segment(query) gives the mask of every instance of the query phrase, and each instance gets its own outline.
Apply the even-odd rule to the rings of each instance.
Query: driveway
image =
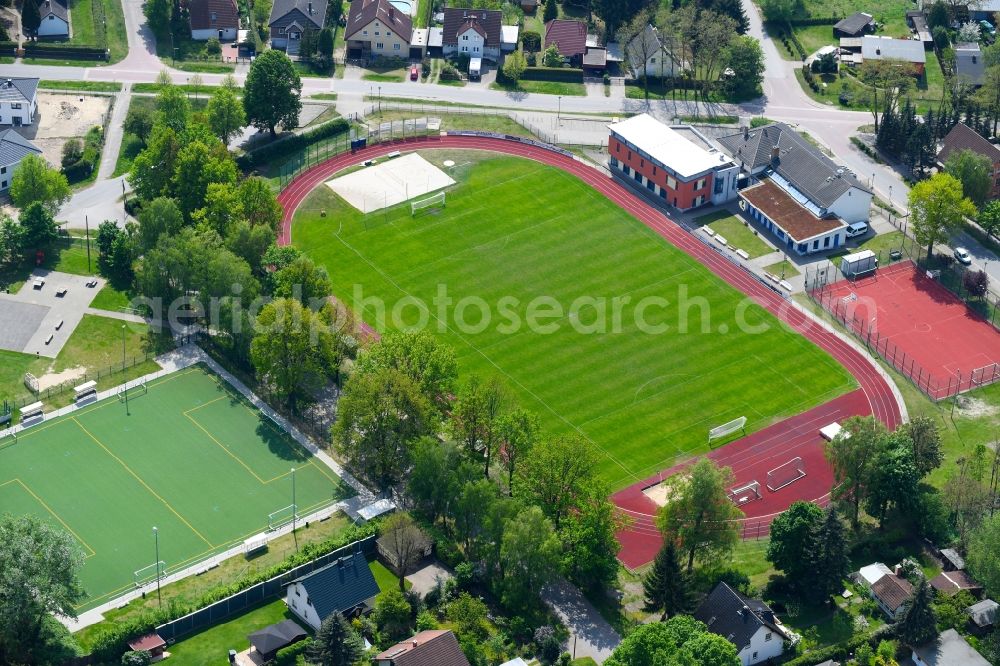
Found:
[[[541,597],[568,629],[570,634],[567,649],[574,658],[590,657],[600,664],[606,660],[621,640],[618,634],[576,587],[561,579],[541,589]]]

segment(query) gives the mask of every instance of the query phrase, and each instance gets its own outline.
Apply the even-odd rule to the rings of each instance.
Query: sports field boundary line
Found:
[[[97,554],[95,550],[66,523],[56,511],[55,511],[44,501],[24,482],[19,478],[16,477],[0,484],[0,488],[16,483],[58,521],[78,542],[84,546],[89,553],[85,559],[89,559]]]

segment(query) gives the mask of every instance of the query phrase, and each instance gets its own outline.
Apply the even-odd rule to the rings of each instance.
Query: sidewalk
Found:
[[[541,591],[542,600],[548,605],[570,631],[567,649],[573,658],[592,657],[599,665],[608,659],[621,640],[619,635],[577,588],[564,579],[559,580],[544,587]]]

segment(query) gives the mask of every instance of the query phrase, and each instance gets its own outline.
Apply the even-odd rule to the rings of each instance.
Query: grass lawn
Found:
[[[586,90],[584,84],[580,83],[565,82],[520,80],[515,86],[505,82],[496,81],[490,84],[490,89],[512,92],[520,92],[568,96],[586,96]]]
[[[129,292],[120,290],[108,282],[95,297],[91,304],[91,308],[113,311],[117,311],[128,306],[132,296]]]
[[[84,91],[93,92],[120,92],[122,87],[122,83],[112,82],[86,81],[62,80],[41,80],[38,85],[38,89]]]
[[[72,38],[67,41],[71,44],[100,47],[105,46],[110,52],[110,62],[114,63],[122,59],[127,53],[127,39],[125,31],[123,12],[121,3],[114,0],[70,0],[69,5],[72,24]],[[106,20],[105,29],[106,44],[98,35],[99,28],[95,25],[94,2],[102,4],[98,8]],[[87,66],[101,64],[90,61]],[[46,62],[56,63],[50,60]]]
[[[753,258],[775,251],[754,232],[752,227],[744,224],[743,220],[727,211],[720,210],[701,217],[695,220],[702,225],[706,225],[718,234],[722,235],[730,245],[744,250]]]
[[[862,250],[871,250],[880,256],[880,265],[885,266],[892,262],[889,256],[890,250],[899,250],[905,238],[901,231],[893,231],[887,233],[869,234],[858,242],[851,240],[851,245],[843,247],[839,250],[828,255],[831,260]],[[907,243],[911,245],[913,241],[908,239]]]
[[[325,100],[337,100],[337,93],[317,93],[309,96],[310,99]]]
[[[826,84],[817,94],[805,82],[801,68],[795,68],[795,75],[800,85],[810,98],[824,104],[859,111],[869,110],[856,101],[863,95],[865,86],[845,69],[843,76],[832,74],[815,75],[819,80]],[[934,52],[926,52],[925,75],[918,78],[905,96],[911,99],[918,114],[923,114],[930,108],[936,108],[941,102],[944,84],[944,77],[938,60]],[[848,104],[841,103],[840,96],[842,92],[848,95]]]
[[[394,588],[398,589],[398,579],[396,575],[386,567],[378,560],[373,560],[369,562],[369,566],[378,585],[380,590],[383,591]],[[405,589],[409,590],[413,586],[409,580],[404,580]]]
[[[625,86],[626,97],[630,99],[646,99],[647,95],[646,89],[648,88],[648,99],[655,100],[673,99],[682,100],[702,100],[701,95],[692,90],[682,89],[674,90],[670,83],[670,79],[659,79],[651,78],[646,87],[641,84],[629,84]],[[722,93],[713,90],[708,92],[708,100],[712,102],[724,102],[728,101]]]
[[[441,111],[434,109],[423,109],[416,111],[398,110],[394,109],[372,114],[366,117],[371,122],[376,123],[418,118],[425,115],[440,118],[442,130],[476,130],[505,133],[520,136],[533,136],[529,130],[505,115],[491,115],[461,114],[449,113],[446,108]]]
[[[764,267],[764,270],[776,276],[784,276],[785,278],[798,276],[800,273],[795,264],[785,259]]]
[[[96,275],[97,248],[92,239],[91,243],[91,256],[90,265],[88,269],[87,249],[85,241],[77,237],[62,236],[57,240],[46,250],[42,266],[44,268],[79,275]],[[18,264],[0,269],[0,288],[8,287],[11,293],[18,291],[35,267],[34,256]]]
[[[736,310],[745,297],[572,175],[531,161],[473,151],[424,151],[425,157],[439,165],[448,158],[459,162],[450,172],[459,183],[449,190],[446,210],[414,219],[407,204],[365,216],[321,185],[297,209],[293,234],[297,247],[332,270],[335,294],[377,328],[384,328],[377,313],[416,299],[430,306],[443,286],[455,303],[466,297],[481,298],[484,306],[436,314],[429,328],[455,349],[463,376],[499,374],[526,408],[538,415],[548,433],[576,433],[593,441],[602,453],[601,476],[616,489],[691,455],[703,452],[708,428],[746,414],[750,431],[823,402],[854,387],[854,380],[828,356],[752,304],[744,321],[768,329],[752,336],[737,331]],[[676,303],[679,293],[704,298],[703,321],[688,323],[686,309],[658,306],[640,314],[635,305],[650,296]],[[612,299],[628,295],[630,302],[601,335],[598,316],[586,299]],[[408,326],[420,316],[412,304],[391,326]],[[544,323],[536,318],[539,302],[547,302]],[[357,292],[382,304],[355,301]]]
[[[363,80],[375,82],[404,82],[408,74],[407,69],[393,69],[395,70],[377,71],[370,71],[362,76]]]
[[[158,526],[160,555],[169,574],[224,550],[267,528],[270,514],[291,505],[291,470],[294,466],[298,509],[302,516],[343,497],[349,490],[335,474],[275,426],[237,392],[200,365],[151,381],[147,393],[134,394],[127,407],[112,397],[27,430],[0,449],[0,504],[16,514],[34,514],[72,533],[86,558],[79,578],[87,594],[78,609],[91,608],[133,588],[133,572],[152,564],[152,526]]]
[[[250,645],[247,635],[265,627],[289,619],[295,620],[302,626],[302,621],[297,619],[287,607],[282,598],[279,597],[269,603],[173,644],[169,649],[171,655],[170,660],[185,666],[223,666],[228,663],[227,654],[229,649],[234,649],[238,652],[248,649]]]

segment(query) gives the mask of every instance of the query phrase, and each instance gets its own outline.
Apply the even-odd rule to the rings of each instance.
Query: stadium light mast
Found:
[[[162,607],[162,602],[160,588],[160,562],[158,540],[158,528],[154,526],[153,531],[155,543],[155,556],[157,595],[158,601],[158,605]]]
[[[296,547],[296,551],[298,551],[296,528],[297,507],[296,502],[296,496],[295,469],[294,466],[291,470],[292,492],[292,529],[293,538]]]
[[[126,362],[126,327],[124,323],[121,327],[122,333],[123,366],[124,390],[125,403],[127,416],[130,416],[128,401],[127,385]]]

